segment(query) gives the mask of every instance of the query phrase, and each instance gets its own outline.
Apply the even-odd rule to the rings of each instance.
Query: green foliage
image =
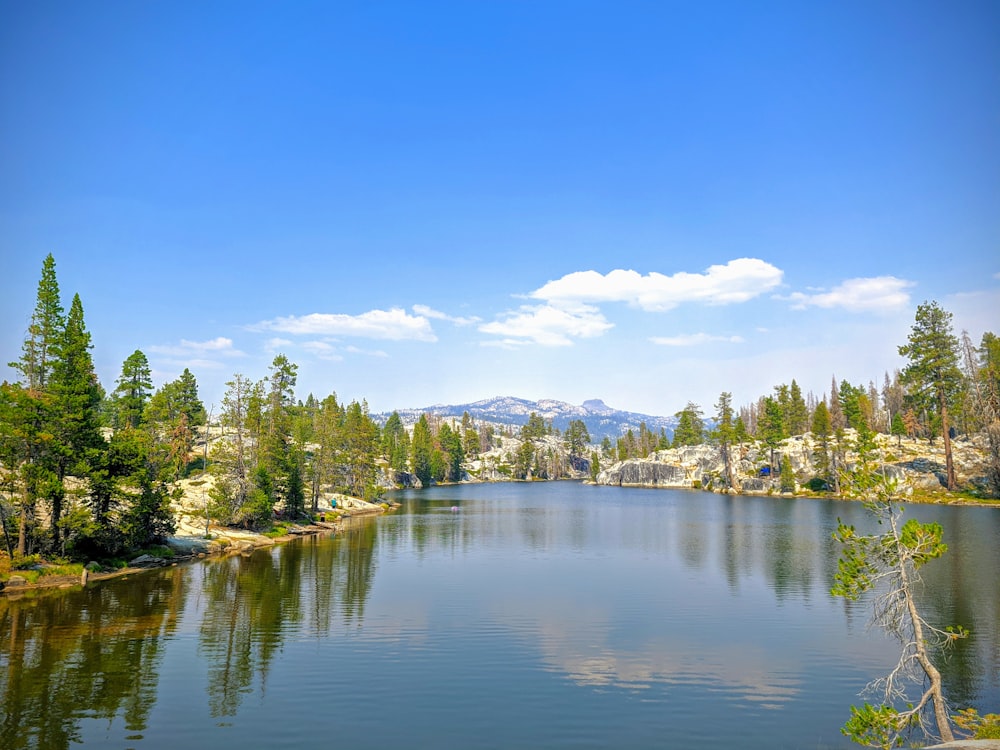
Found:
[[[564,437],[568,448],[571,459],[578,456],[582,455],[584,449],[591,439],[586,425],[581,419],[571,420],[567,428]]]
[[[926,302],[918,306],[907,344],[898,347],[898,353],[909,361],[901,376],[902,383],[910,387],[913,401],[921,408],[933,414],[937,421],[938,432],[944,438],[947,480],[946,485],[950,491],[956,489],[956,483],[949,434],[950,426],[948,412],[951,402],[959,392],[962,382],[962,374],[958,366],[958,342],[952,331],[952,314],[941,309],[936,302]]]
[[[851,706],[851,717],[840,731],[854,742],[868,747],[881,748],[885,750],[903,745],[901,733],[905,721],[895,709],[887,705],[873,706],[866,702],[861,708]]]
[[[852,526],[840,522],[832,537],[843,546],[831,594],[855,601],[870,591],[878,591],[873,607],[872,622],[897,638],[901,645],[900,661],[889,676],[869,685],[869,692],[881,691],[882,702],[874,706],[867,703],[861,708],[852,707],[852,715],[842,731],[856,742],[870,746],[887,748],[900,745],[903,731],[913,727],[925,728],[924,711],[932,709],[939,735],[946,741],[952,738],[939,672],[931,660],[934,652],[969,634],[963,627],[936,628],[920,615],[914,588],[919,582],[919,568],[946,552],[941,525],[934,523],[920,523],[913,518],[901,523],[902,508],[895,503],[896,486],[878,460],[874,436],[863,428],[858,434],[856,467],[844,482],[846,494],[862,499],[884,531],[880,534],[862,535]],[[918,683],[922,680],[927,684],[920,701],[901,710],[897,704],[906,700],[902,685]]]
[[[783,455],[781,460],[780,485],[782,492],[794,492],[796,488],[796,480],[794,470],[790,459],[787,455]]]
[[[429,425],[426,415],[422,414],[414,427],[411,448],[412,455],[411,459],[414,473],[424,487],[429,486],[432,480],[432,462],[433,443]]]
[[[151,370],[145,354],[141,350],[136,350],[124,360],[116,388],[112,395],[112,410],[115,429],[138,428],[143,421],[145,405],[152,391]]]
[[[981,715],[974,708],[967,708],[952,716],[954,723],[961,729],[969,733],[973,739],[1000,739],[1000,714],[992,713]]]
[[[674,415],[679,420],[674,432],[672,447],[692,446],[702,444],[705,439],[705,430],[700,407],[692,402],[688,402],[685,408]]]
[[[542,417],[531,411],[527,422],[522,428],[520,437],[524,440],[533,440],[543,437],[548,434],[549,430]]]

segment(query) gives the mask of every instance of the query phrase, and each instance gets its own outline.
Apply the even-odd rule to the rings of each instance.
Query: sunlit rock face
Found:
[[[596,482],[601,485],[664,488],[696,488],[719,490],[725,488],[725,466],[721,450],[716,446],[701,445],[657,451],[642,459],[631,459],[611,464],[597,475]],[[789,466],[794,474],[797,489],[818,475],[816,462],[820,447],[810,433],[785,439],[772,452],[768,447],[754,442],[730,447],[734,485],[733,490],[747,493],[777,491],[782,487],[777,471],[779,466]],[[932,443],[925,439],[902,439],[879,434],[877,438],[881,460],[889,477],[899,482],[900,492],[906,494],[915,489],[930,490],[941,488],[945,480],[945,461],[942,440]],[[960,486],[987,487],[988,461],[985,438],[979,436],[953,441],[953,452],[956,471]],[[842,440],[838,462],[843,469],[851,470],[858,456],[852,449],[856,436],[853,430],[848,430]],[[837,449],[831,439],[830,450]]]

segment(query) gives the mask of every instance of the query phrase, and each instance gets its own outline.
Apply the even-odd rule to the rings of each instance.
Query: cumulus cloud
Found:
[[[262,331],[272,331],[297,335],[338,335],[387,340],[413,340],[431,342],[438,341],[426,316],[412,316],[399,307],[386,310],[373,310],[357,315],[316,313],[300,316],[280,317],[251,326],[251,330]]]
[[[426,318],[442,320],[460,326],[465,326],[474,324],[480,322],[481,318],[475,316],[465,317],[452,316],[425,305],[417,304],[412,306],[413,313]]]
[[[811,306],[823,308],[842,308],[851,312],[891,312],[906,308],[910,302],[910,296],[906,289],[915,286],[914,282],[890,276],[848,279],[829,291],[820,291],[809,293],[796,292],[780,298],[792,302],[792,309],[800,310]]]
[[[479,331],[505,337],[494,344],[509,347],[527,343],[534,343],[545,346],[570,346],[573,338],[586,338],[598,336],[614,326],[595,307],[588,305],[562,306],[546,305],[524,305],[517,311],[509,313],[501,319],[479,326]]]
[[[666,346],[673,346],[677,347],[688,346],[693,346],[712,342],[739,343],[743,343],[744,339],[739,336],[725,336],[713,335],[702,332],[693,334],[682,334],[670,337],[651,337],[650,341],[655,344]]]
[[[644,275],[635,271],[616,269],[604,275],[592,270],[571,273],[561,278],[547,283],[528,296],[555,304],[571,302],[625,302],[651,312],[661,312],[670,310],[685,302],[719,305],[746,302],[781,285],[783,272],[771,264],[757,258],[742,258],[729,261],[724,265],[712,265],[703,273],[679,272],[670,276],[654,272]]]
[[[245,353],[235,348],[231,339],[224,337],[219,337],[206,341],[200,342],[181,339],[179,344],[149,346],[150,352],[157,354],[175,358],[216,356],[231,357],[238,357],[245,356]]]

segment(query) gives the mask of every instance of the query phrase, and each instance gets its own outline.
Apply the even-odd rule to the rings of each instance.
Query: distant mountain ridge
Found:
[[[677,423],[677,418],[642,414],[614,409],[608,406],[601,399],[591,399],[578,406],[550,398],[534,401],[508,396],[501,396],[465,404],[449,405],[439,404],[419,409],[400,409],[396,410],[405,424],[414,424],[424,412],[459,419],[466,411],[475,421],[506,425],[524,425],[533,412],[563,432],[572,420],[582,420],[587,427],[593,442],[600,442],[605,435],[613,440],[632,429],[637,435],[641,423],[645,422],[646,428],[657,434],[662,428],[670,438]],[[389,414],[373,415],[379,421],[384,423]]]

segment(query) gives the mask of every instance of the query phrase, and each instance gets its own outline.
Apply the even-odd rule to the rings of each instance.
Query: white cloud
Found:
[[[272,353],[276,352],[281,349],[291,346],[294,343],[290,340],[278,337],[274,337],[266,341],[264,347],[267,352]]]
[[[481,322],[481,318],[475,316],[465,317],[452,316],[425,305],[417,304],[412,306],[413,312],[420,316],[432,319],[437,319],[449,322],[459,326],[466,326]]]
[[[312,341],[306,341],[301,344],[301,348],[310,353],[319,359],[330,361],[342,361],[344,357],[337,353],[335,347],[328,342],[316,340]]]
[[[498,345],[509,346],[531,342],[545,346],[572,346],[571,337],[586,338],[598,336],[613,327],[596,308],[588,305],[564,306],[545,305],[533,306],[525,305],[518,311],[509,313],[502,319],[479,326],[479,331],[505,337]]]
[[[670,310],[685,302],[719,305],[745,302],[773,289],[781,284],[783,272],[771,264],[757,258],[742,258],[729,261],[724,265],[712,265],[703,274],[680,272],[670,276],[654,272],[644,276],[635,271],[616,269],[604,275],[592,270],[572,273],[547,283],[528,296],[553,303],[574,302],[626,302],[647,311],[660,312]]]
[[[177,358],[212,355],[230,357],[239,357],[246,356],[244,352],[234,348],[232,339],[224,337],[219,337],[207,341],[199,342],[182,339],[179,344],[171,345],[158,345],[150,346],[149,350],[153,353]]]
[[[344,350],[349,353],[379,358],[385,358],[389,356],[387,353],[381,350],[365,350],[352,346],[348,346]]]
[[[829,291],[808,294],[797,292],[779,298],[792,302],[792,309],[800,310],[812,306],[828,309],[838,307],[853,312],[889,312],[899,310],[909,306],[910,296],[906,289],[915,286],[914,282],[890,276],[848,279]]]
[[[711,342],[744,343],[744,339],[739,336],[720,336],[703,333],[685,334],[669,337],[651,337],[650,341],[655,344],[666,346],[674,346],[678,347],[689,346],[693,346]]]
[[[339,335],[388,340],[413,340],[431,342],[438,341],[427,318],[423,316],[412,316],[399,307],[388,310],[374,310],[358,315],[315,313],[302,316],[292,316],[280,317],[251,326],[250,330],[271,331],[300,335]]]

